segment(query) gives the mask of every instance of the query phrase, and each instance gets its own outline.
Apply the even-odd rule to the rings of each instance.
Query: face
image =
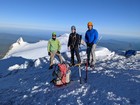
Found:
[[[88,26],[89,31],[90,30],[94,27],[90,25],[91,26]]]
[[[52,39],[56,39],[56,35],[52,35]]]
[[[77,31],[74,29],[72,29],[71,32],[74,33]]]

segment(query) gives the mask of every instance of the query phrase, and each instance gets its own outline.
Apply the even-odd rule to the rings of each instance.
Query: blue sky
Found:
[[[10,29],[14,30],[23,29],[34,29],[64,31],[70,31],[70,29],[71,25],[75,25],[77,27],[77,31],[80,32],[85,32],[87,29],[87,23],[88,21],[92,21],[94,25],[94,28],[98,30],[99,33],[104,34],[125,35],[135,36],[139,36],[140,34],[140,0],[0,0],[0,28],[3,29],[10,30]]]

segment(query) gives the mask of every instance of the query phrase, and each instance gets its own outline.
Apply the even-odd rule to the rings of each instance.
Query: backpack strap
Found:
[[[74,36],[72,35],[71,34],[72,40],[75,41],[71,44],[73,48],[74,48],[76,41],[76,37],[77,33],[76,32]],[[74,38],[75,38],[75,39],[74,40]]]

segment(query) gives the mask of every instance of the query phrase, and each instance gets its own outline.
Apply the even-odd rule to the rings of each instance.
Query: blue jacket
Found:
[[[88,43],[96,44],[96,43],[98,39],[98,32],[94,29],[90,30],[87,30],[85,36],[85,42]]]

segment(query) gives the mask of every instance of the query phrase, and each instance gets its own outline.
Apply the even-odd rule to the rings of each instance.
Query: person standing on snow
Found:
[[[71,28],[71,34],[69,35],[68,44],[68,48],[71,52],[71,62],[70,66],[74,66],[75,65],[74,61],[74,52],[76,55],[78,63],[76,65],[81,65],[81,59],[79,53],[79,47],[81,42],[81,38],[79,34],[76,33],[76,28],[77,27],[73,26]]]
[[[87,45],[87,57],[88,65],[91,67],[95,67],[96,59],[95,51],[96,47],[96,43],[98,39],[98,33],[94,28],[93,30],[93,26],[92,22],[88,22],[87,27],[88,27],[88,31],[87,29],[85,36],[85,41]]]
[[[57,39],[56,38],[56,34],[54,31],[52,34],[52,39],[49,40],[47,48],[48,52],[48,54],[50,57],[50,65],[49,69],[52,69],[53,67],[53,60],[56,54],[59,58],[61,64],[63,62],[62,59],[60,52],[61,48],[61,45],[59,40]]]

